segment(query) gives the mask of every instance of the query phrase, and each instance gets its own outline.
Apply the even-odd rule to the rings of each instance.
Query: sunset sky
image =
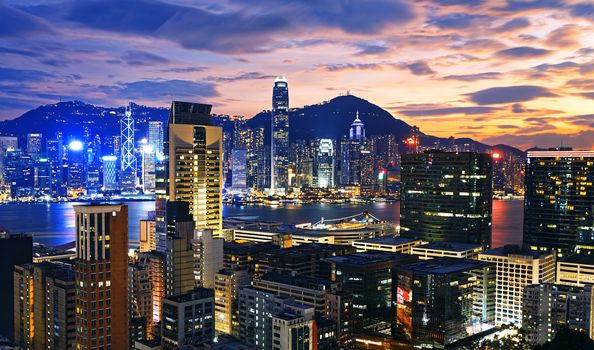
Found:
[[[470,137],[490,144],[505,143],[520,147],[563,145],[594,149],[594,2],[584,0],[431,0],[283,0],[154,1],[150,0],[113,1],[61,0],[3,0],[0,5],[0,119],[11,119],[38,105],[73,99],[108,106],[122,105],[129,101],[155,106],[167,106],[172,99],[212,103],[214,112],[250,116],[270,106],[274,75],[285,75],[289,82],[291,107],[296,107],[328,100],[347,91],[381,106],[409,124],[418,125],[424,133],[440,136]]]

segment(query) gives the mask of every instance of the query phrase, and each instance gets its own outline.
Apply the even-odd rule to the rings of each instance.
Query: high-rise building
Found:
[[[68,149],[67,164],[68,164],[67,177],[67,181],[68,189],[80,189],[84,187],[86,177],[85,170],[85,159],[84,144],[81,142],[76,140],[69,143]]]
[[[166,257],[163,253],[155,251],[148,252],[142,252],[138,254],[138,262],[148,268],[149,272],[149,276],[151,284],[152,299],[152,316],[147,321],[147,337],[151,339],[156,337],[160,337],[160,329],[158,326],[162,316],[162,301],[165,295],[166,258]]]
[[[214,294],[215,298],[215,330],[218,332],[237,336],[239,324],[238,315],[238,302],[237,298],[239,289],[250,284],[250,277],[247,270],[227,269],[221,269],[215,276]]]
[[[451,153],[435,151],[402,155],[402,172],[400,222],[402,236],[420,238],[427,242],[447,241],[478,244],[488,248],[491,244],[492,194],[492,172],[490,155],[474,153]]]
[[[555,279],[556,256],[551,252],[536,251],[524,249],[521,249],[517,246],[506,246],[487,251],[479,254],[479,260],[492,263],[496,265],[496,288],[495,311],[495,326],[512,324],[517,326],[521,325],[523,308],[522,301],[522,296],[525,286],[532,284],[547,283],[554,283]]]
[[[98,349],[128,349],[128,213],[128,209],[126,205],[93,203],[88,205],[75,205],[76,245],[77,258],[75,260],[76,282],[76,339],[77,349],[85,350]]]
[[[43,152],[42,146],[43,144],[43,137],[41,133],[27,133],[27,146],[26,150],[28,155],[31,156],[36,162],[40,158]]]
[[[156,156],[155,149],[152,145],[148,144],[143,146],[142,153],[142,188],[144,194],[154,194],[156,185],[156,179],[155,166]]]
[[[255,345],[261,349],[271,350],[275,349],[291,349],[292,347],[285,345],[281,348],[280,337],[284,338],[284,341],[301,338],[294,333],[295,338],[290,336],[291,332],[283,331],[277,320],[282,317],[283,312],[291,310],[293,315],[301,315],[305,314],[313,316],[315,312],[313,307],[300,304],[295,302],[293,298],[287,296],[277,295],[273,292],[262,290],[251,286],[247,286],[240,289],[238,294],[239,302],[239,339],[251,345]],[[304,324],[299,320],[295,320],[295,326],[299,328]],[[296,348],[311,349],[310,345]],[[313,334],[313,331],[310,327],[309,334]]]
[[[396,334],[422,347],[445,348],[447,345],[481,332],[491,327],[494,320],[495,290],[495,265],[474,260],[449,258],[438,258],[432,260],[399,266],[395,274],[394,287],[395,318]],[[485,290],[484,285],[493,285]]]
[[[224,264],[223,261],[224,251],[223,246],[224,242],[224,238],[214,238],[212,230],[195,230],[192,242],[194,265],[194,274],[195,286],[213,289],[215,284],[215,275],[219,270],[223,269]]]
[[[192,241],[194,236],[194,230],[195,224],[189,210],[189,204],[186,202],[167,202],[165,222],[167,228],[166,237],[166,247],[165,251],[166,257],[166,284],[165,295],[176,295],[185,293],[193,289],[196,285],[194,271],[195,265]]]
[[[129,319],[145,319],[141,324],[144,324],[144,330],[141,331],[141,334],[146,337],[148,320],[152,320],[153,312],[153,296],[151,274],[151,265],[140,261],[128,265],[128,303]],[[130,334],[130,340],[134,337]],[[135,327],[130,327],[132,331]]]
[[[120,134],[122,143],[121,150],[121,158],[120,162],[121,168],[121,187],[124,192],[134,192],[136,187],[137,161],[134,154],[135,140],[135,132],[134,119],[132,116],[132,102],[126,107],[125,114],[120,121]]]
[[[12,340],[15,334],[13,321],[14,319],[14,277],[13,270],[16,265],[28,263],[32,263],[32,237],[24,234],[12,234],[5,232],[0,226],[0,287],[0,318],[0,335]]]
[[[214,297],[212,289],[197,288],[186,293],[178,295],[169,296],[163,299],[162,336],[162,345],[164,350],[172,350],[177,349],[184,345],[199,345],[213,340],[214,336]]]
[[[339,282],[344,290],[353,294],[353,332],[360,332],[365,330],[382,331],[390,331],[392,326],[392,304],[393,290],[392,279],[393,271],[397,266],[417,261],[417,257],[398,253],[366,252],[323,259],[331,264],[331,280]]]
[[[318,144],[317,161],[317,177],[318,187],[323,188],[334,187],[334,180],[335,172],[334,174],[335,164],[334,160],[335,158],[334,145],[334,141],[331,139],[320,139]]]
[[[247,151],[244,149],[232,149],[232,189],[240,191],[247,189],[247,175],[246,171],[247,159]]]
[[[163,144],[164,138],[163,123],[159,121],[148,121],[148,144],[152,146],[158,158],[163,155]]]
[[[325,318],[335,323],[336,327],[337,339],[340,349],[348,349],[352,348],[353,341],[352,332],[353,326],[352,322],[353,318],[353,295],[349,292],[339,290],[326,294],[326,303]]]
[[[103,186],[103,191],[112,192],[110,191],[115,191],[119,188],[118,178],[117,174],[118,174],[117,162],[118,158],[112,155],[107,155],[102,157]]]
[[[537,249],[553,250],[560,256],[567,256],[581,249],[594,249],[594,215],[592,211],[594,207],[594,151],[574,151],[570,149],[564,149],[558,150],[553,149],[546,151],[532,151],[528,152],[525,181],[524,220],[524,245]]]
[[[156,203],[158,246],[161,250],[165,248],[165,236],[167,230],[165,226],[165,214],[167,201],[184,201],[189,204],[190,210],[197,229],[212,229],[216,237],[222,229],[222,169],[221,165],[222,155],[222,131],[220,127],[210,126],[210,105],[174,101],[171,108],[165,145],[165,162],[158,166],[157,175],[157,198]]]
[[[154,216],[154,212],[151,213],[148,218],[140,220],[140,233],[139,240],[140,244],[139,249],[140,252],[147,252],[155,250],[157,246],[156,241],[156,222]]]
[[[272,326],[273,330],[272,337],[272,350],[289,350],[312,349],[316,343],[313,339],[318,337],[316,330],[316,326],[315,313],[312,307],[301,304],[289,303],[282,312],[272,315]]]
[[[51,350],[74,349],[76,339],[75,318],[75,275],[73,265],[57,262],[43,262],[38,264],[24,264],[15,266],[14,275],[14,323],[15,329],[14,338],[20,349],[46,349]]]
[[[288,181],[289,153],[289,97],[288,84],[285,77],[280,76],[275,79],[273,90],[272,99],[271,130],[272,128],[271,143],[271,192],[279,191],[283,192],[287,190],[289,185]]]
[[[18,138],[10,136],[0,136],[0,184],[9,182],[5,178],[5,172],[4,168],[6,152],[10,149],[10,150],[14,150],[18,148]]]
[[[570,256],[563,258],[557,262],[556,281],[559,284],[578,286],[583,286],[589,284],[594,284],[594,255],[588,254],[575,254]]]
[[[547,283],[529,285],[524,288],[522,304],[523,308],[522,328],[526,333],[526,338],[531,345],[540,345],[552,341],[559,330],[565,328],[586,333],[590,338],[594,338],[594,325],[592,321],[593,300],[592,285],[587,285],[583,287],[571,286]]]

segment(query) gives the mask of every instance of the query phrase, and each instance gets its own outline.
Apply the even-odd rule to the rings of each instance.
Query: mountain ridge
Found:
[[[404,140],[412,135],[413,127],[377,105],[353,95],[342,95],[323,102],[290,109],[289,113],[291,142],[297,139],[330,138],[338,140],[349,132],[349,128],[357,113],[365,125],[367,136],[391,133],[395,135],[402,147]],[[50,136],[59,130],[67,135],[102,134],[108,133],[114,135],[119,133],[119,119],[124,115],[125,107],[102,107],[80,101],[67,101],[54,104],[43,105],[24,113],[17,118],[0,122],[0,135],[11,135],[23,138],[28,133],[40,132]],[[137,133],[139,138],[144,137],[148,121],[161,121],[166,123],[169,109],[162,107],[151,107],[133,104]],[[496,145],[492,146],[467,138],[458,138],[453,141],[457,144],[471,143],[477,152],[486,152],[498,148],[522,156],[525,152],[508,145]],[[246,128],[264,127],[266,142],[269,142],[271,111],[265,110],[245,121]],[[420,132],[421,144],[446,144],[452,140],[424,134]]]

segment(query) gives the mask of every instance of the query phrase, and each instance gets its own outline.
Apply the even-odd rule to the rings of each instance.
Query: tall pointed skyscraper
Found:
[[[288,84],[285,77],[280,76],[275,79],[273,90],[271,124],[272,122],[271,155],[271,192],[283,192],[289,187],[288,178],[289,150],[289,117],[288,113],[289,105],[289,99]]]
[[[168,201],[184,201],[189,203],[191,215],[197,229],[212,229],[215,235],[219,235],[222,228],[222,127],[210,126],[210,119],[211,105],[173,101],[171,108],[164,144],[164,161],[157,164],[156,213],[157,249],[163,252],[166,248],[167,227],[165,218]]]
[[[127,192],[134,192],[136,185],[136,180],[137,162],[134,153],[134,120],[132,116],[132,102],[126,108],[125,115],[120,121],[122,145],[121,160],[121,181],[122,191]]]

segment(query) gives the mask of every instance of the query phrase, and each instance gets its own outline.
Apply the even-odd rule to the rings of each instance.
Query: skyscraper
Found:
[[[488,248],[491,243],[492,191],[492,171],[490,155],[474,153],[453,153],[433,151],[402,156],[401,223],[401,235],[407,237],[416,237],[428,241],[448,241],[479,244]]]
[[[152,146],[157,156],[162,156],[163,152],[163,144],[164,138],[163,127],[163,123],[159,121],[150,121],[148,124],[148,144]]]
[[[232,188],[236,190],[247,190],[247,175],[246,171],[247,161],[247,151],[244,149],[232,149]]]
[[[528,153],[525,182],[524,229],[524,245],[540,250],[553,250],[560,256],[566,256],[580,249],[593,249],[594,239],[594,151],[574,151],[570,149],[551,149],[547,151],[532,151]]]
[[[173,101],[171,108],[165,145],[165,157],[167,161],[157,165],[157,198],[156,202],[158,249],[165,249],[165,219],[166,201],[184,201],[188,203],[193,220],[197,229],[212,229],[215,235],[219,235],[222,228],[222,168],[221,164],[222,154],[222,127],[210,126],[210,119],[211,105]]]
[[[135,138],[134,129],[134,119],[132,116],[132,102],[126,108],[125,115],[120,121],[121,138],[122,142],[121,153],[121,182],[122,190],[128,192],[134,192],[136,185],[136,176],[137,166],[136,158],[134,154],[134,136]]]
[[[334,143],[332,139],[320,139],[318,144],[317,161],[317,169],[318,187],[323,188],[334,187]]]
[[[55,262],[43,262],[38,264],[24,264],[15,266],[14,273],[14,286],[15,296],[14,300],[15,312],[14,322],[15,330],[15,341],[21,349],[46,349],[51,350],[74,349],[76,337],[75,320],[75,275],[73,266],[67,263]]]
[[[156,157],[155,148],[151,144],[147,144],[143,146],[142,153],[142,186],[144,194],[153,194],[155,191],[155,165]]]
[[[14,310],[13,296],[14,288],[14,276],[13,271],[16,264],[32,263],[32,236],[21,234],[11,234],[6,232],[0,226],[0,287],[0,317],[0,334],[11,339],[14,335],[14,326],[13,322]]]
[[[117,173],[118,175],[117,166],[117,157],[112,155],[107,155],[102,157],[103,186],[103,191],[114,191],[118,189],[118,184]]]
[[[29,155],[36,161],[39,159],[42,153],[42,141],[43,139],[42,134],[38,133],[28,133],[27,136],[27,154]]]
[[[115,350],[128,348],[128,255],[128,209],[127,205],[94,203],[87,205],[75,205],[76,247],[77,257],[75,261],[76,281],[76,339],[77,349],[85,350],[106,349],[110,348]]]
[[[275,79],[272,98],[272,111],[271,120],[272,124],[271,151],[271,192],[277,191],[284,192],[288,187],[289,144],[289,116],[288,112],[289,106],[289,99],[288,84],[285,77],[280,76]]]

